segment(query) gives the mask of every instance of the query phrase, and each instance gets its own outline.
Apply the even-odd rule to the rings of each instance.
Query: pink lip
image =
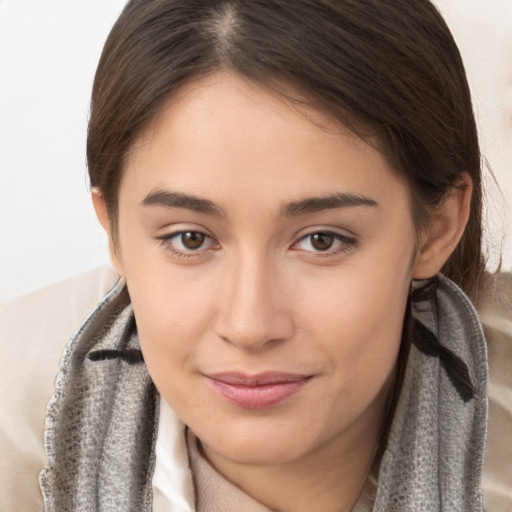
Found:
[[[279,404],[300,390],[308,383],[312,376],[301,375],[278,372],[268,372],[251,376],[240,373],[222,373],[210,375],[206,375],[207,380],[214,390],[225,399],[237,406],[248,409],[264,409]]]

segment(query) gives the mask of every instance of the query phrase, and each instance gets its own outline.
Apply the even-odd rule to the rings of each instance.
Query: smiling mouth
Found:
[[[209,384],[218,395],[237,406],[246,409],[264,409],[277,405],[301,390],[313,377],[309,375],[301,375],[278,372],[268,372],[252,376],[239,373],[222,373],[205,376]]]

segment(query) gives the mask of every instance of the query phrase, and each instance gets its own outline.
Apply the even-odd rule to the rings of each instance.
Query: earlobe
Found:
[[[437,274],[455,249],[461,238],[469,218],[471,200],[473,188],[471,178],[467,173],[463,173],[458,181],[451,190],[448,196],[433,216],[430,228],[421,242],[419,251],[416,256],[413,268],[413,279],[427,279]]]
[[[94,187],[91,192],[91,196],[96,215],[100,223],[108,236],[110,257],[112,265],[119,276],[124,276],[124,270],[119,249],[116,245],[113,239],[112,225],[106,204],[102,193],[100,189],[96,187]]]

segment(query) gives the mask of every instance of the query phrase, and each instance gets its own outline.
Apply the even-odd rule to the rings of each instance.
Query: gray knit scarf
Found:
[[[126,287],[120,281],[77,331],[65,349],[54,395],[48,404],[45,437],[47,464],[39,476],[46,512],[148,512],[152,510],[152,478],[155,461],[155,443],[158,425],[159,396],[146,369],[140,350],[133,313]],[[413,294],[414,332],[402,389],[380,465],[376,498],[373,510],[377,512],[482,512],[481,485],[487,416],[487,379],[486,346],[478,319],[472,305],[460,289],[442,275],[426,286],[419,287]]]

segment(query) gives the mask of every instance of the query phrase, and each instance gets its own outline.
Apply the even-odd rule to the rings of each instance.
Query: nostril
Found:
[[[223,329],[219,329],[218,333],[221,339],[226,343],[244,349],[257,349],[261,347],[271,340],[270,336],[262,326],[254,325],[253,327],[236,325],[231,325],[226,325]]]
[[[271,312],[266,318],[262,318],[258,321],[255,316],[248,322],[238,322],[232,317],[223,321],[218,322],[215,329],[217,334],[223,342],[244,350],[259,350],[264,347],[268,349],[291,338],[294,332],[293,323],[290,317],[281,313]]]

